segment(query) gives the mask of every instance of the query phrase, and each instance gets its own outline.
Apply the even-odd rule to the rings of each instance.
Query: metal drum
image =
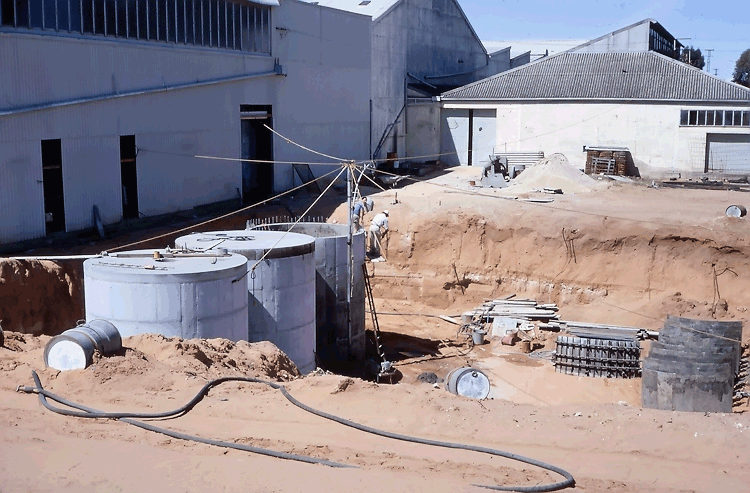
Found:
[[[454,394],[482,400],[488,397],[491,388],[489,378],[480,370],[469,367],[464,367],[453,370],[449,373],[446,379],[446,386],[447,390]]]
[[[116,327],[108,321],[102,320],[93,320],[83,325],[68,330],[59,335],[52,338],[47,344],[44,351],[44,361],[47,366],[62,371],[85,368],[91,364],[94,351],[99,351],[102,355],[114,354],[122,348],[122,342],[120,334]]]

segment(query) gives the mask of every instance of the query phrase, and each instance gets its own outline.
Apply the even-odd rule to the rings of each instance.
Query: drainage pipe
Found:
[[[223,447],[247,451],[264,455],[310,463],[327,465],[331,467],[356,467],[315,458],[291,454],[215,440],[207,439],[176,432],[131,419],[135,417],[142,418],[159,418],[176,416],[184,414],[194,407],[207,394],[209,389],[224,382],[231,381],[239,381],[264,384],[280,391],[286,399],[299,408],[321,417],[358,430],[388,438],[426,445],[479,452],[502,457],[536,466],[558,474],[566,478],[560,482],[531,486],[472,485],[498,491],[512,491],[526,493],[538,493],[554,491],[575,486],[575,480],[571,474],[562,468],[534,459],[495,449],[457,443],[437,441],[393,433],[369,427],[313,408],[302,403],[291,396],[283,385],[276,383],[248,377],[225,377],[208,382],[191,401],[176,410],[159,413],[106,413],[67,400],[44,389],[36,372],[31,371],[36,387],[18,386],[17,391],[27,393],[38,393],[41,404],[49,410],[62,415],[92,418],[107,418],[118,419],[129,424],[175,438]],[[80,410],[73,411],[55,407],[47,402],[47,397],[62,404]]]

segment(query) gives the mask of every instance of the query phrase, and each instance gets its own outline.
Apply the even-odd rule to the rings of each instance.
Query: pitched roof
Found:
[[[723,80],[683,63],[654,52],[604,53],[583,53],[563,52],[444,93],[441,99],[450,100],[464,99],[518,100],[660,100],[722,102],[750,102],[750,89]]]

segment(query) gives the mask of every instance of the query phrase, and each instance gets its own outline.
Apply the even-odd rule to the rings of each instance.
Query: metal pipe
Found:
[[[176,84],[171,86],[142,89],[118,93],[111,93],[88,97],[72,99],[34,105],[6,109],[0,110],[0,117],[20,114],[60,107],[82,104],[99,101],[163,92],[238,81],[271,76],[278,76],[279,74],[275,71],[252,74],[247,74],[180,84]]]
[[[64,260],[85,260],[91,258],[103,257],[101,254],[97,254],[93,255],[80,255],[58,256],[23,256],[5,257],[6,259],[13,260],[25,261],[34,260],[47,260],[51,261]]]
[[[352,167],[355,163],[351,162],[347,169],[347,188],[348,222],[347,251],[347,339],[347,350],[350,351],[350,343],[352,339],[351,306],[353,283],[353,243],[352,220]]]

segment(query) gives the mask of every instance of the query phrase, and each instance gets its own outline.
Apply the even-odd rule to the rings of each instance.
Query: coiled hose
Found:
[[[357,467],[316,458],[280,452],[234,443],[203,438],[173,431],[138,421],[132,418],[149,419],[167,418],[184,415],[199,403],[212,387],[231,381],[259,383],[280,391],[284,397],[297,407],[316,415],[365,432],[393,439],[432,446],[480,452],[519,461],[551,471],[565,477],[563,481],[544,485],[526,486],[472,485],[493,490],[537,493],[555,491],[574,486],[575,481],[572,475],[563,469],[547,463],[515,454],[494,449],[463,444],[425,439],[378,430],[307,406],[290,395],[283,385],[273,382],[247,377],[224,377],[207,382],[188,403],[174,410],[158,413],[103,412],[65,399],[44,389],[36,372],[32,370],[32,377],[37,387],[19,386],[18,391],[28,393],[37,393],[43,406],[49,410],[62,415],[89,418],[101,418],[116,419],[140,428],[169,436],[173,438],[240,450],[279,458],[340,468]],[[78,411],[60,408],[48,403],[48,398]]]

